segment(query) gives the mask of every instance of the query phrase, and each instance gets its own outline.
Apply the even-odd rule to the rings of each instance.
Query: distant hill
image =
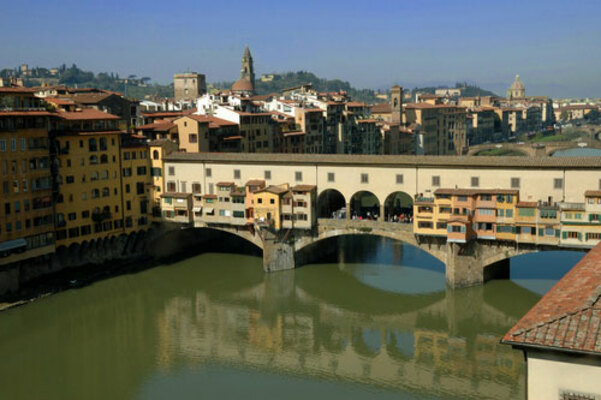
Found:
[[[494,92],[481,88],[476,85],[469,84],[466,82],[457,82],[453,88],[461,89],[461,97],[487,96],[498,96]],[[415,88],[411,90],[412,98],[415,98],[415,94],[419,92],[424,93],[434,94],[436,89],[445,89],[450,87],[444,86],[428,87]]]
[[[26,87],[39,86],[43,84],[54,85],[65,85],[69,87],[92,87],[119,92],[131,98],[144,99],[146,96],[173,97],[173,85],[167,85],[151,84],[151,77],[138,77],[134,74],[122,79],[119,74],[104,72],[96,74],[89,71],[85,71],[81,69],[74,64],[69,68],[64,64],[59,67],[53,68],[36,67],[24,71],[20,68],[10,69],[8,68],[0,70],[0,77],[4,78],[15,77],[24,79],[24,83]]]
[[[367,89],[354,89],[349,82],[336,79],[331,80],[320,78],[311,72],[301,71],[293,72],[266,74],[274,78],[269,81],[262,81],[260,78],[256,79],[255,88],[257,94],[279,93],[284,89],[298,86],[302,84],[311,83],[314,89],[320,92],[337,91],[341,90],[346,91],[353,100],[371,103],[381,102],[383,100],[378,100],[375,95],[375,91]],[[228,89],[232,87],[233,82],[218,82],[211,85],[215,88],[222,89]]]

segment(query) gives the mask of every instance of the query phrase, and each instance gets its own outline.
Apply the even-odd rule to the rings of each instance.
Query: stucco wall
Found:
[[[601,396],[601,361],[598,359],[576,359],[572,357],[542,353],[528,353],[528,383],[527,381],[528,400],[547,400],[560,399],[560,391],[564,390]]]

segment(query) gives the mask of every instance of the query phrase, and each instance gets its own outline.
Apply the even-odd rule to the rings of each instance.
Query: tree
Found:
[[[584,118],[590,121],[595,121],[600,119],[601,115],[601,114],[598,109],[593,109],[587,114],[585,114]]]
[[[565,122],[569,119],[569,116],[567,110],[565,110],[565,109],[561,111],[560,116],[560,121]]]

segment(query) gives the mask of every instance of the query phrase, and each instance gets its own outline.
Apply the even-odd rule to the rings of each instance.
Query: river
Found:
[[[0,399],[219,399],[262,398],[309,399],[313,398],[348,399],[524,399],[524,361],[521,353],[498,343],[501,336],[585,253],[557,252],[522,256],[512,261],[512,280],[491,281],[482,287],[445,291],[444,265],[416,248],[379,237],[350,237],[339,240],[340,251],[331,259],[291,271],[263,274],[260,256],[238,254],[204,253],[177,262],[97,282],[82,288],[69,290],[0,314]]]

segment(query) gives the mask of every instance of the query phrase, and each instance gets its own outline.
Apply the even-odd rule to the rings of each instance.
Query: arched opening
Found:
[[[390,222],[411,223],[413,215],[413,201],[410,195],[401,191],[390,193],[385,201],[384,214],[385,221]]]
[[[350,213],[352,219],[367,220],[377,220],[380,216],[380,202],[375,194],[369,191],[359,191],[352,196],[350,202]]]
[[[153,150],[153,158],[154,160],[158,160],[159,158],[159,151],[157,150]]]
[[[342,193],[335,189],[328,189],[321,192],[318,198],[317,206],[318,218],[327,218],[342,219],[346,218],[346,201]]]

